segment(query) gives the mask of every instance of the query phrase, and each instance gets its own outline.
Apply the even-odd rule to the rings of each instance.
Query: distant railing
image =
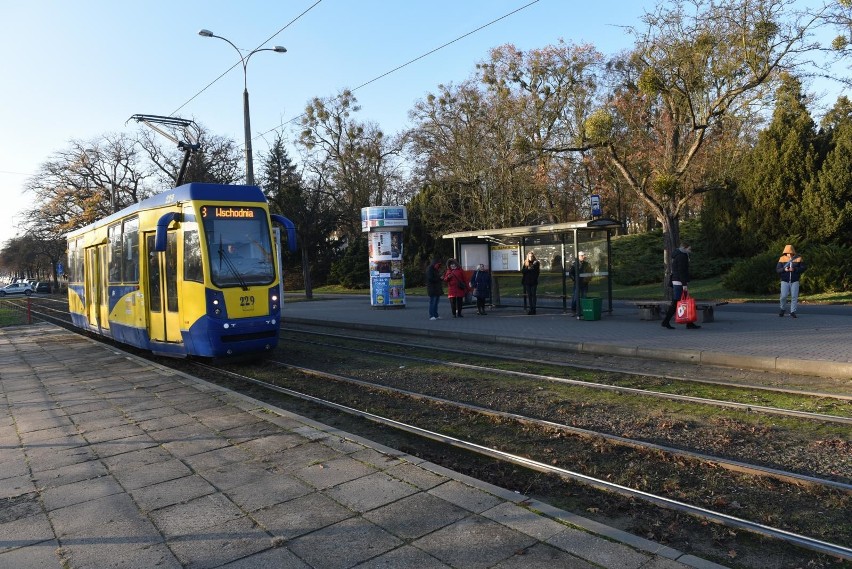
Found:
[[[32,300],[29,296],[25,298],[0,298],[0,327],[33,324],[32,309]]]

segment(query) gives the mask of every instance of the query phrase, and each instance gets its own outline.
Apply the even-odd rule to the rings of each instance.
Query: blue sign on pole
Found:
[[[596,194],[592,194],[590,199],[591,205],[591,217],[600,217],[602,214],[600,195]]]
[[[64,273],[64,267],[62,263],[61,262],[57,264],[57,274],[59,275],[63,275]]]

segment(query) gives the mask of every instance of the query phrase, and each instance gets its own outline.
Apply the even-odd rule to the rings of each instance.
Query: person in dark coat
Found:
[[[800,285],[800,276],[807,268],[801,256],[797,254],[794,248],[791,244],[787,244],[785,247],[776,267],[776,271],[779,275],[781,284],[779,317],[783,317],[785,313],[787,297],[790,296],[790,316],[797,319],[797,313],[798,296]]]
[[[486,299],[490,297],[491,293],[491,279],[490,272],[486,269],[484,264],[480,263],[473,275],[469,284],[473,290],[473,294],[476,298],[477,312],[480,315],[486,315],[485,306]]]
[[[521,269],[522,273],[522,283],[524,292],[528,305],[528,310],[527,314],[532,315],[536,315],[536,303],[537,299],[536,294],[540,271],[540,263],[533,252],[529,252]]]
[[[573,316],[579,317],[578,312],[580,300],[586,297],[589,284],[589,277],[580,275],[587,275],[591,269],[584,252],[580,251],[571,266],[569,275],[573,282],[573,293],[571,303],[571,311]]]
[[[465,297],[468,290],[468,286],[463,271],[455,259],[450,259],[446,262],[448,268],[443,277],[443,280],[448,283],[448,289],[447,293],[449,298],[453,317],[462,317],[462,309]]]
[[[680,247],[673,252],[671,263],[672,267],[671,280],[670,284],[673,288],[672,295],[672,300],[661,325],[665,328],[670,329],[675,329],[671,324],[671,319],[674,315],[677,307],[677,303],[682,297],[683,293],[687,291],[687,286],[690,278],[689,273],[689,253],[692,251],[690,245],[682,241]],[[685,328],[692,329],[697,329],[701,327],[693,323],[688,323]]]
[[[436,320],[440,318],[438,312],[438,307],[440,299],[443,295],[442,277],[441,272],[442,262],[438,259],[433,259],[429,266],[426,270],[425,275],[426,290],[429,297],[429,314],[430,320]]]

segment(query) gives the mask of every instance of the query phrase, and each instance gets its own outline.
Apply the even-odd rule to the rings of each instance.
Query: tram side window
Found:
[[[203,276],[202,259],[200,239],[198,230],[185,230],[183,234],[184,236],[184,280],[188,281],[203,282]]]
[[[132,218],[124,221],[122,241],[123,239],[123,259],[122,280],[126,283],[138,283],[139,279],[139,245],[138,218]]]
[[[121,237],[121,224],[116,224],[108,227],[109,256],[108,254],[108,268],[109,282],[114,283],[121,282],[122,243]]]
[[[82,272],[80,264],[80,255],[77,241],[68,241],[68,252],[65,275],[68,280],[72,282],[76,282],[80,280],[82,276]]]

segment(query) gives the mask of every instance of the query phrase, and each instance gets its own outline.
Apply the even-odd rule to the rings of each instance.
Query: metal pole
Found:
[[[266,51],[273,51],[277,53],[286,53],[287,49],[281,46],[276,46],[272,48],[261,48],[255,49],[244,56],[243,53],[236,45],[226,38],[215,34],[208,30],[202,29],[197,33],[203,37],[214,37],[225,41],[233,47],[237,52],[240,58],[244,76],[244,92],[243,96],[244,116],[244,133],[246,158],[245,162],[246,166],[246,185],[255,185],[253,166],[253,154],[251,140],[250,114],[249,103],[249,94],[247,88],[247,66],[249,58],[257,52]]]
[[[254,185],[255,183],[253,168],[253,156],[251,138],[250,116],[249,101],[249,94],[246,86],[244,90],[243,102],[244,104],[244,128],[245,142],[246,164],[246,179],[247,185]]]

